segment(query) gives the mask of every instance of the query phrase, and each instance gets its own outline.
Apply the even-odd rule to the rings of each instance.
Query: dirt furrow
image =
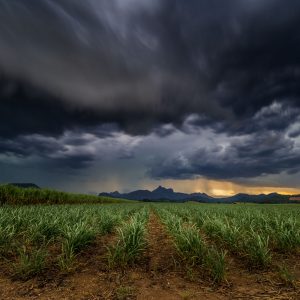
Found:
[[[212,291],[211,287],[204,284],[200,278],[194,278],[193,280],[189,280],[186,270],[180,266],[174,245],[170,236],[154,211],[152,211],[150,215],[149,223],[147,227],[148,233],[148,248],[145,254],[144,264],[142,265],[134,271],[130,271],[131,275],[136,279],[130,282],[136,291],[135,297],[139,300],[166,299],[166,300],[187,299],[224,299],[223,295]]]
[[[76,260],[74,272],[65,275],[58,273],[56,277],[51,273],[43,279],[37,277],[25,282],[10,280],[5,274],[0,274],[0,300],[17,299],[21,300],[36,299],[64,299],[68,300],[125,299],[147,300],[156,299],[168,300],[187,299],[293,299],[300,299],[299,289],[279,286],[276,282],[274,272],[252,273],[242,266],[240,261],[228,255],[227,281],[220,286],[214,287],[196,270],[187,270],[177,257],[173,241],[156,213],[152,209],[147,227],[147,238],[148,246],[140,260],[135,264],[122,269],[109,269],[107,265],[107,246],[115,242],[116,235],[112,234],[98,238],[95,243],[83,251]],[[213,243],[209,239],[207,243]]]

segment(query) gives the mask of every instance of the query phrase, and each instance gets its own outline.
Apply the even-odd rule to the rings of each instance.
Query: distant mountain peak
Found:
[[[118,192],[120,191],[115,191],[110,194],[117,196],[120,195],[122,195]]]
[[[204,193],[194,193],[190,194],[178,192],[174,192],[173,188],[166,188],[162,186],[158,186],[157,188],[152,191],[146,190],[138,190],[127,193],[120,193],[116,191],[112,193],[100,193],[99,196],[106,196],[118,198],[122,198],[132,200],[150,201],[154,201],[158,202],[160,201],[179,202],[194,201],[208,203],[234,203],[238,202],[251,203],[289,203],[289,196],[286,196],[275,193],[272,193],[268,195],[261,194],[259,195],[252,195],[241,193],[229,197],[215,198]]]
[[[37,185],[33,183],[9,183],[9,185],[10,185],[21,188],[34,188],[39,189],[41,188]]]
[[[271,195],[275,196],[279,196],[281,195],[276,192],[271,193],[268,195],[272,196]]]
[[[152,191],[153,192],[161,192],[159,193],[164,192],[168,192],[172,193],[175,191],[171,188],[167,188],[160,186],[157,187],[157,188]]]

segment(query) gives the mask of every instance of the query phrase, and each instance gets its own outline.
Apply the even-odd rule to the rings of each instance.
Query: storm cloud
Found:
[[[156,178],[191,178],[198,176],[219,179],[253,178],[269,174],[293,173],[299,171],[299,161],[300,57],[300,3],[296,0],[285,2],[278,0],[259,1],[255,0],[192,0],[188,1],[172,0],[71,0],[10,0],[0,0],[0,154],[22,158],[37,156],[60,167],[84,169],[101,159],[101,152],[107,141],[116,138],[118,144],[124,147],[116,151],[115,159],[142,161],[147,175]],[[180,132],[186,137],[179,144],[171,145],[168,153],[158,151],[149,167],[149,159],[140,157],[151,153],[138,154],[138,146],[155,136],[157,144]],[[193,149],[188,149],[188,138],[193,139]],[[119,144],[121,136],[132,141]],[[215,146],[209,141],[215,139]]]
[[[170,123],[181,124],[190,113],[206,114],[209,118],[228,121],[253,114],[263,106],[269,105],[275,100],[299,105],[300,54],[300,5],[298,1],[291,1],[287,4],[280,1],[271,0],[263,3],[248,0],[220,2],[215,0],[211,1],[99,1],[28,1],[0,1],[0,67],[4,75],[14,79],[2,79],[1,90],[15,99],[10,108],[25,106],[22,110],[23,118],[13,118],[22,125],[14,124],[9,128],[27,127],[28,132],[41,128],[53,133],[75,125],[84,125],[89,122],[81,119],[84,114],[92,122],[116,122],[130,132],[147,132],[159,123]],[[27,123],[32,114],[49,110],[54,112],[48,116],[57,120],[55,129],[50,119],[44,127],[38,119],[31,127]],[[24,95],[15,96],[25,83],[27,90]],[[8,110],[6,101],[1,100],[1,113]]]
[[[182,179],[200,176],[213,179],[226,179],[237,180],[250,178],[254,178],[271,174],[279,174],[285,172],[290,174],[294,174],[300,171],[300,137],[299,130],[300,126],[299,109],[285,107],[275,101],[273,104],[258,111],[254,117],[249,120],[249,126],[243,125],[249,130],[237,130],[233,136],[230,131],[220,130],[200,130],[192,124],[187,123],[185,126],[189,128],[190,134],[199,139],[174,152],[174,154],[159,160],[150,167],[148,171],[151,176],[157,178],[175,178]]]
[[[212,179],[235,179],[257,177],[269,174],[277,174],[288,170],[289,174],[300,172],[300,155],[299,157],[300,145],[293,141],[275,133],[268,133],[266,134],[253,134],[249,136],[236,137],[231,143],[225,146],[217,145],[206,147],[201,147],[194,151],[181,151],[174,156],[172,156],[152,167],[150,173],[153,177],[160,178],[176,178],[181,179],[192,178],[200,175]]]

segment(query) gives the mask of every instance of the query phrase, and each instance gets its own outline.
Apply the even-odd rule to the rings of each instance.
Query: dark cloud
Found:
[[[229,180],[251,178],[272,174],[278,174],[287,171],[291,174],[300,171],[300,165],[299,148],[290,140],[281,135],[268,133],[269,134],[255,134],[248,137],[243,137],[233,142],[228,146],[219,146],[203,147],[193,151],[181,152],[170,157],[153,165],[149,171],[149,175],[155,178],[189,179],[201,176],[213,179],[225,179]]]
[[[66,135],[60,139],[34,134],[36,135],[20,136],[13,139],[0,139],[0,152],[8,158],[11,157],[15,157],[20,159],[33,158],[39,164],[45,165],[45,168],[55,168],[62,169],[67,168],[74,169],[87,168],[96,158],[96,154],[92,151],[89,150],[89,144],[97,137],[93,136],[77,136],[73,134]]]
[[[234,129],[222,126],[213,130],[208,129],[206,134],[200,131],[197,135],[197,123],[195,126],[193,120],[187,123],[188,131],[195,138],[199,137],[198,143],[182,145],[181,149],[174,151],[174,154],[157,161],[152,164],[147,173],[154,178],[190,178],[201,176],[216,179],[238,179],[253,178],[273,174],[279,174],[285,172],[292,174],[300,171],[300,145],[298,137],[299,127],[300,129],[299,109],[275,102],[257,112],[253,118],[249,118],[247,122]],[[236,133],[232,136],[232,130]]]
[[[105,146],[106,138],[113,137],[115,133],[147,139],[152,133],[161,142],[181,130],[185,136],[199,141],[197,148],[185,149],[184,145],[174,145],[174,155],[171,144],[168,152],[159,162],[158,153],[148,173],[154,178],[189,178],[196,176],[224,179],[257,177],[265,174],[294,173],[299,170],[298,150],[300,98],[300,2],[296,0],[286,2],[279,0],[208,0],[103,0],[39,0],[0,0],[0,154],[24,158],[35,156],[44,161],[60,168],[86,168],[101,156],[97,151],[101,142]],[[130,141],[129,146],[125,143],[118,151],[117,158],[142,160],[143,154],[136,158]],[[211,135],[207,137],[210,141],[217,137],[214,146],[197,132],[201,129],[209,131]]]
[[[72,170],[70,171],[84,169],[90,167],[93,162],[94,164],[95,158],[90,153],[82,154],[78,153],[80,154],[76,154],[63,157],[53,158],[44,161],[46,169],[48,164],[49,169],[50,168],[65,170]]]
[[[85,127],[98,124],[98,118],[92,110],[82,109],[68,106],[58,99],[40,89],[35,88],[19,80],[14,80],[2,77],[0,80],[0,136],[10,138],[20,135],[37,133],[42,134],[50,134],[54,136],[60,135],[68,128],[73,129],[79,126]]]
[[[66,128],[90,126],[107,122],[115,123],[128,132],[134,134],[145,134],[162,123],[172,123],[178,127],[189,114],[196,113],[214,121],[238,122],[253,115],[262,107],[276,100],[299,106],[300,52],[300,1],[291,0],[288,4],[278,0],[264,2],[245,0],[233,0],[222,3],[216,0],[208,1],[134,1],[67,1],[27,1],[15,0],[9,2],[2,0],[0,4],[0,67],[3,73],[22,81],[1,79],[1,135],[6,136],[27,133],[61,134]]]

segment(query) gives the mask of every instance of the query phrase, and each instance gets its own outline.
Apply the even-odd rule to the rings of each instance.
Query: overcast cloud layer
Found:
[[[286,178],[300,178],[300,2],[296,0],[283,1],[279,0],[206,0],[84,0],[10,0],[0,0],[0,153],[1,181],[31,180],[30,175],[35,169],[42,183],[56,186],[51,176],[64,178],[67,186],[68,174],[88,181],[89,177],[100,186],[105,177],[100,170],[105,168],[108,177],[129,176],[131,181],[155,179],[186,179],[203,178],[232,181],[248,184],[289,185],[300,188],[296,181]]]

